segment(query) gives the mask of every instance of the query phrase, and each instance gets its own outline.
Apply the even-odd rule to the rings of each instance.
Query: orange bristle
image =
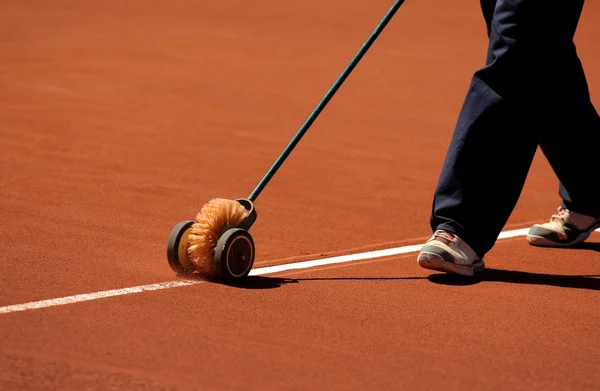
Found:
[[[188,248],[189,260],[194,266],[197,272],[208,277],[213,277],[215,273],[213,262],[214,255],[218,240],[223,233],[225,228],[230,227],[237,227],[245,220],[249,213],[239,202],[226,199],[217,198],[206,203],[196,217],[196,221],[193,225],[188,240]]]

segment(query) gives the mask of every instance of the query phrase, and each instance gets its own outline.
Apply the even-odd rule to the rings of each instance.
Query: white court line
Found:
[[[71,296],[0,307],[0,314],[4,314],[23,311],[57,306],[123,295],[146,292],[200,284],[203,281],[195,281],[188,280],[184,281],[172,281],[132,287]],[[410,245],[382,250],[373,251],[293,263],[254,269],[250,272],[250,275],[263,275],[292,270],[303,269],[320,266],[385,257],[416,252],[421,249],[422,244],[417,245]],[[497,239],[504,239],[527,235],[528,228],[502,232]]]
[[[405,254],[420,251],[423,244],[411,245],[387,249],[368,252],[352,254],[321,259],[259,268],[252,270],[249,275],[263,275],[292,270],[303,269],[320,266],[377,258]],[[503,239],[527,235],[529,228],[525,228],[503,232],[499,235],[498,239]]]
[[[152,291],[192,285],[199,283],[201,281],[172,281],[140,286],[104,291],[86,294],[82,294],[53,299],[32,302],[21,304],[0,307],[0,314],[36,309],[44,308],[94,300],[104,298],[143,292],[148,291]]]

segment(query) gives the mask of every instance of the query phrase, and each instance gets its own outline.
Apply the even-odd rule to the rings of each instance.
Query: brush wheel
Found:
[[[186,273],[192,270],[193,266],[190,262],[188,252],[188,240],[194,221],[185,220],[177,224],[172,230],[167,242],[167,257],[169,265],[174,272],[181,274]]]
[[[219,239],[215,250],[214,261],[215,271],[219,279],[229,282],[235,282],[244,279],[249,273],[253,266],[255,255],[255,249],[254,242],[250,234],[246,230],[239,228],[233,228],[226,231]]]

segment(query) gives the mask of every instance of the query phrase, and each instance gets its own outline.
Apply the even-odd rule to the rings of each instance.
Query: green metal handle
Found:
[[[286,147],[254,190],[249,197],[250,201],[254,202],[284,162],[294,148],[310,127],[334,95],[374,42],[389,22],[405,0],[396,0],[392,7],[391,7],[353,58],[307,119],[288,145]]]

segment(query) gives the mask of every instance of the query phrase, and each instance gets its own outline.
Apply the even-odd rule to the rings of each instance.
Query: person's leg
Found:
[[[487,35],[490,36],[491,32],[491,25],[497,0],[480,0],[480,3],[482,14],[486,23]]]
[[[562,202],[558,211],[547,223],[534,225],[526,237],[531,244],[542,246],[571,246],[587,239],[592,231],[600,226],[600,200],[594,166],[600,145],[600,117],[591,102],[586,78],[573,39],[583,6],[583,0],[572,0],[569,8],[557,10],[550,8],[545,11],[550,14],[544,20],[555,20],[558,12],[563,13],[561,28],[569,32],[569,35],[551,37],[553,53],[552,60],[541,64],[539,72],[542,76],[539,80],[540,104],[538,108],[540,121],[539,136],[540,147],[560,181],[559,192]],[[556,26],[551,26],[549,21],[546,29],[551,31],[550,35],[556,31]],[[562,75],[559,79],[554,75]]]
[[[443,271],[470,276],[485,268],[483,260],[467,243],[453,233],[459,232],[467,237],[464,220],[455,216],[462,216],[467,220],[469,215],[465,211],[469,206],[460,203],[466,198],[473,195],[472,186],[467,183],[472,177],[486,174],[477,172],[477,165],[486,159],[480,154],[485,151],[479,150],[477,145],[486,135],[481,133],[487,129],[491,131],[502,129],[500,124],[493,124],[495,118],[504,118],[499,114],[504,110],[511,111],[511,109],[503,106],[501,98],[476,75],[473,78],[462,108],[435,194],[431,222],[434,234],[421,250],[417,259],[419,264],[425,268]],[[499,36],[492,33],[493,21],[497,0],[480,0],[481,9],[486,25],[486,30],[490,41],[486,63],[488,67],[494,66]],[[446,229],[452,232],[437,231],[438,225],[446,222]],[[475,128],[479,134],[473,137],[474,132],[468,133]],[[454,180],[461,181],[454,184]],[[479,73],[486,72],[480,69]],[[464,183],[468,186],[461,187]],[[495,130],[492,126],[498,126]],[[445,208],[448,214],[444,214]]]
[[[596,182],[595,166],[600,148],[600,118],[591,101],[586,77],[573,40],[584,2],[583,0],[571,0],[570,8],[554,12],[568,13],[563,19],[563,28],[571,33],[567,37],[553,37],[554,53],[551,60],[544,63],[540,70],[544,77],[539,87],[542,101],[540,114],[541,122],[539,139],[540,147],[560,181],[559,193],[563,201],[562,206],[570,210],[586,215],[600,217],[600,198],[597,193],[600,187]],[[553,12],[550,16],[557,16]],[[562,76],[557,79],[557,74]]]
[[[421,251],[418,258],[419,264],[424,267],[453,272],[457,264],[465,274],[482,269],[482,258],[492,247],[518,200],[540,138],[546,143],[553,133],[536,132],[537,109],[548,109],[547,89],[552,88],[563,91],[573,91],[573,75],[567,72],[564,42],[571,42],[577,24],[572,22],[581,10],[581,0],[552,0],[544,2],[529,0],[497,0],[489,30],[490,38],[487,65],[475,73],[458,120],[434,196],[431,218],[431,224],[434,234]],[[562,167],[575,166],[574,161],[554,163],[558,151],[566,145],[580,149],[574,138],[559,148],[557,142],[543,147],[565,188],[569,189],[570,200],[577,199],[578,208],[583,208],[586,199],[589,208],[594,206],[589,199],[589,191],[578,190],[578,197],[574,196],[576,179]],[[584,148],[592,158],[595,145]],[[580,110],[586,110],[584,105],[572,105]],[[593,126],[596,116],[588,115]],[[556,105],[555,110],[562,110],[564,106]],[[489,9],[482,3],[484,13]],[[565,137],[563,129],[559,136]]]
[[[529,34],[531,11],[528,0],[497,0],[490,26],[490,39],[486,66],[475,73],[458,119],[434,195],[431,219],[432,230],[448,230],[467,242],[479,257],[483,257],[492,247],[518,200],[537,147],[537,142],[531,129],[530,109],[534,98],[530,77],[531,67]]]

